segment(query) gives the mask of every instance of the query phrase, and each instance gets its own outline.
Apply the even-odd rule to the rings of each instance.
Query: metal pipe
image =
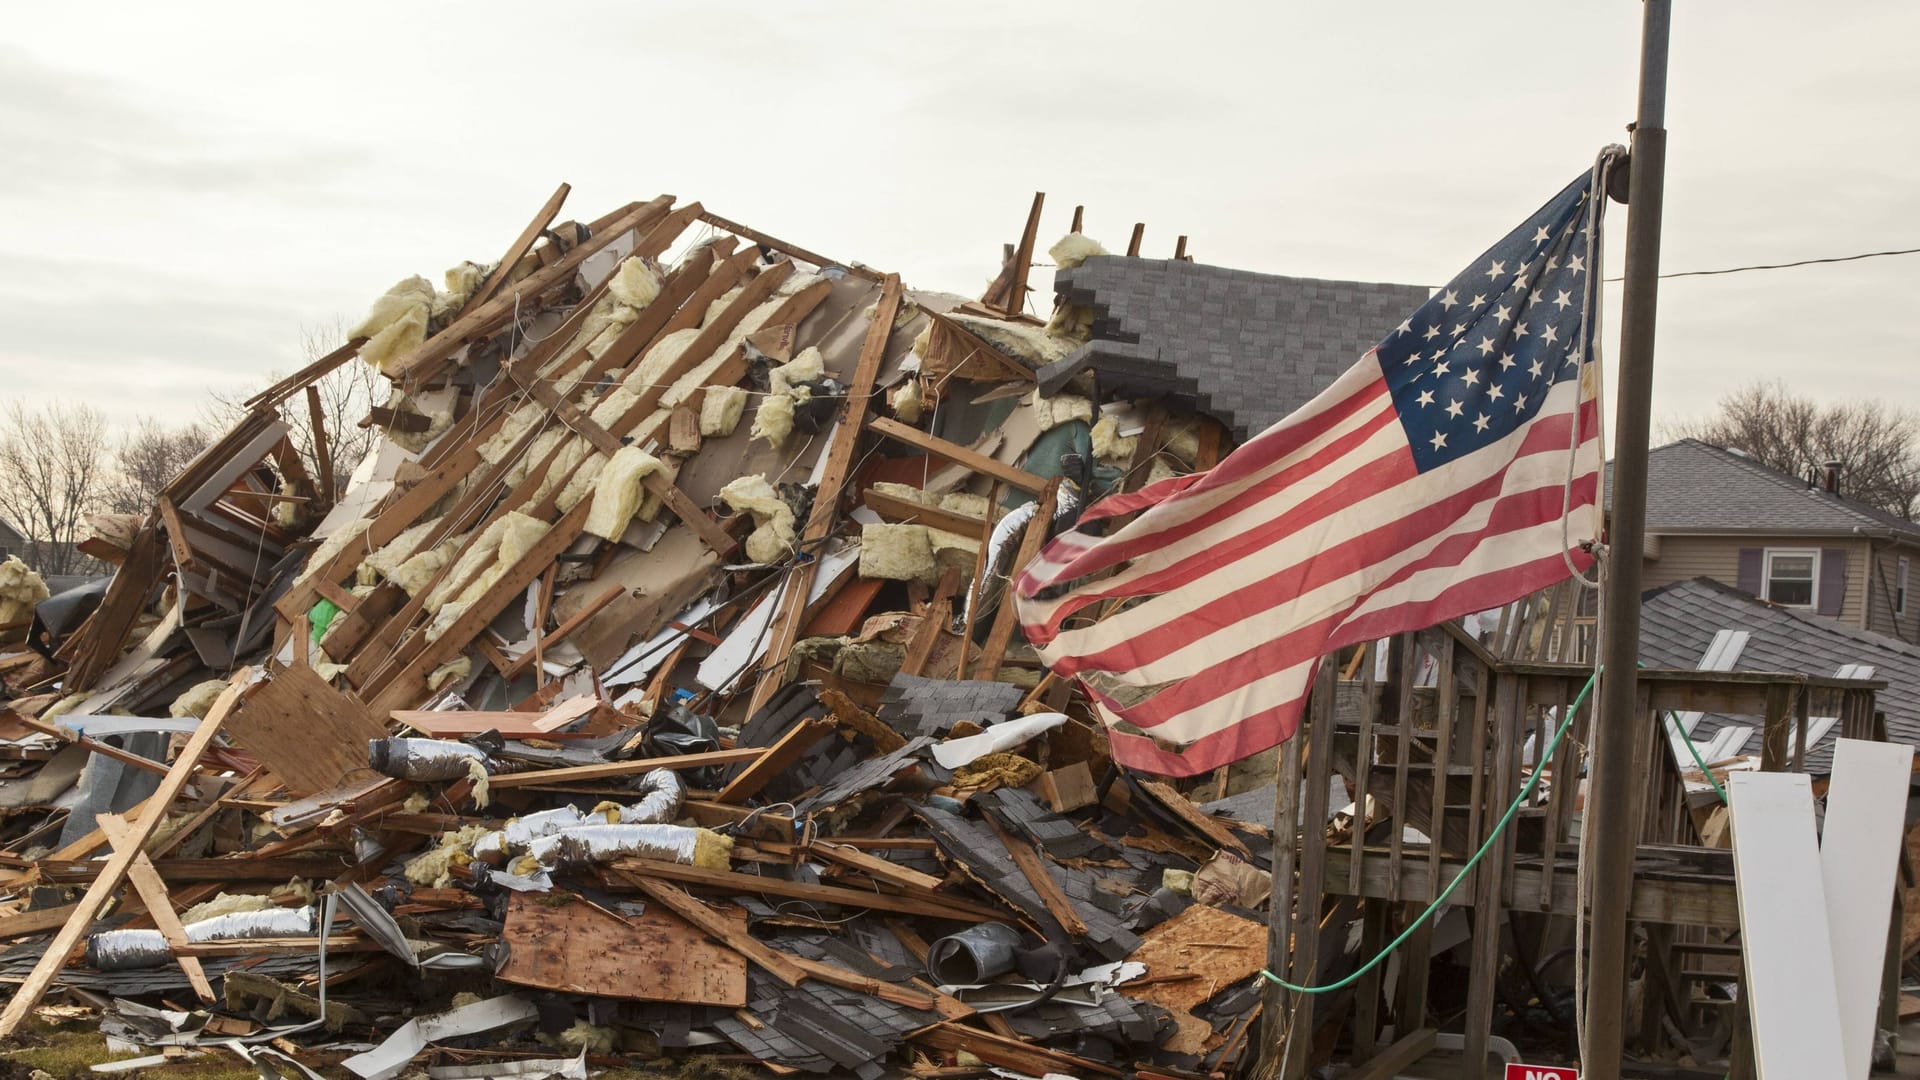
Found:
[[[1586,1008],[1587,1047],[1583,1074],[1591,1080],[1620,1080],[1628,950],[1628,915],[1639,821],[1633,820],[1636,742],[1651,735],[1637,710],[1637,669],[1647,470],[1665,147],[1664,113],[1671,0],[1644,0],[1639,101],[1631,148],[1619,372],[1614,440],[1613,492],[1608,543],[1611,551],[1604,611],[1603,675],[1595,720],[1594,774],[1583,820],[1593,831],[1587,879],[1593,886]]]

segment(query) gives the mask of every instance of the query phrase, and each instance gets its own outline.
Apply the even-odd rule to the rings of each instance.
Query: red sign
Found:
[[[1517,1064],[1506,1064],[1504,1080],[1579,1080],[1578,1072],[1575,1068]]]

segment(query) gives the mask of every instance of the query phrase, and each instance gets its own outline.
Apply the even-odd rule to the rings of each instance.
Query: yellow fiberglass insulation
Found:
[[[1166,432],[1165,451],[1189,464],[1194,462],[1199,452],[1199,416],[1182,416],[1169,421]]]
[[[619,421],[640,404],[641,398],[640,390],[621,385],[615,387],[602,399],[595,403],[589,411],[589,417],[602,428],[612,429]]]
[[[624,305],[636,309],[644,309],[658,297],[662,284],[661,276],[642,258],[628,258],[619,265],[608,285],[608,292]]]
[[[950,568],[957,569],[963,582],[970,579],[975,565],[980,544],[979,536],[968,536],[930,527],[926,531],[937,571],[943,573]]]
[[[575,468],[567,480],[556,500],[556,505],[563,513],[569,512],[583,499],[591,495],[601,472],[607,464],[607,455],[595,450],[584,458]]]
[[[826,280],[825,275],[815,272],[800,271],[790,274],[778,287],[775,291],[775,296],[786,297],[791,296],[803,291],[817,282]]]
[[[1049,256],[1058,269],[1070,269],[1080,266],[1087,258],[1110,254],[1098,242],[1080,233],[1068,233],[1048,249]]]
[[[618,540],[634,517],[644,498],[643,482],[647,476],[662,470],[664,466],[658,459],[636,446],[624,446],[612,455],[600,472],[583,532],[607,540]]]
[[[912,354],[924,359],[930,346],[930,341],[934,322],[930,319],[927,324],[915,338],[911,346]]]
[[[398,414],[411,414],[424,417],[428,422],[428,427],[417,431],[394,428],[382,429],[388,440],[412,453],[418,453],[452,425],[453,411],[451,400],[439,410],[421,408],[417,400],[397,388],[390,395],[384,407]]]
[[[702,319],[701,326],[705,327],[713,324],[739,296],[744,290],[744,286],[736,285],[710,303]]]
[[[752,438],[765,440],[775,449],[781,448],[792,430],[794,423],[795,399],[787,394],[773,394],[762,398],[756,411],[751,433]]]
[[[471,674],[472,664],[471,658],[464,654],[439,666],[430,673],[427,680],[428,689],[432,692],[437,692],[447,686],[465,678]]]
[[[919,488],[907,484],[887,481],[879,481],[868,485],[870,490],[901,500],[924,505],[928,504],[928,493]]]
[[[756,563],[771,563],[779,561],[791,552],[796,541],[794,512],[791,507],[781,499],[763,475],[737,477],[720,490],[719,497],[735,510],[751,513],[757,528],[747,539],[745,547],[749,559]]]
[[[726,387],[710,387],[704,397],[700,418],[700,432],[703,437],[724,437],[732,434],[742,417],[748,397],[748,391],[741,387],[730,386]]]
[[[535,468],[540,466],[543,461],[565,441],[573,437],[570,429],[562,425],[555,425],[536,436],[527,452],[521,455],[509,468],[505,477],[505,483],[510,488],[517,488]]]
[[[408,881],[418,885],[435,888],[444,888],[453,885],[453,872],[463,870],[473,862],[470,851],[475,842],[492,830],[487,824],[477,824],[464,827],[457,831],[444,833],[435,847],[407,862],[404,869],[404,875]]]
[[[953,771],[953,786],[960,789],[986,792],[1003,787],[1023,787],[1037,779],[1044,770],[1037,762],[1015,754],[1001,752],[987,754]]]
[[[0,623],[11,623],[29,618],[34,605],[50,596],[50,591],[42,578],[16,556],[8,556],[0,565]]]
[[[269,894],[232,894],[222,891],[213,898],[191,907],[180,913],[179,918],[184,925],[226,915],[259,911],[276,905]]]
[[[1049,334],[1044,328],[1021,323],[957,313],[948,316],[953,321],[1008,355],[1037,367],[1061,360],[1081,344],[1070,338]]]
[[[1091,424],[1093,420],[1094,409],[1091,401],[1084,397],[1063,394],[1047,398],[1038,398],[1033,404],[1033,414],[1042,432],[1046,431],[1072,420],[1077,420]]]
[[[376,301],[364,321],[349,332],[349,338],[368,337],[359,354],[361,359],[384,373],[392,360],[411,351],[424,342],[435,294],[432,284],[423,277],[415,276],[398,283]]]
[[[932,581],[938,577],[927,526],[908,524],[868,524],[862,527],[858,574],[864,578],[909,581],[913,580]]]
[[[1120,435],[1118,421],[1111,415],[1104,415],[1092,428],[1091,437],[1092,448],[1097,459],[1111,463],[1126,463],[1131,461],[1138,441],[1138,436],[1124,437]]]
[[[816,383],[825,374],[824,359],[818,347],[809,346],[791,361],[773,368],[769,372],[770,392],[777,394],[788,393],[804,384]]]
[[[503,459],[524,434],[538,424],[545,414],[544,408],[535,402],[522,406],[511,412],[495,434],[482,443],[478,451],[481,458],[490,464],[497,464]]]
[[[435,295],[430,314],[435,318],[442,318],[459,311],[484,280],[487,269],[470,261],[465,261],[446,270],[443,276],[446,290]]]
[[[547,496],[562,487],[593,451],[590,443],[583,437],[572,437],[563,443],[546,469],[529,500],[530,504],[542,504]],[[573,503],[569,503],[565,509],[571,509]]]
[[[500,538],[508,523],[504,517],[491,523],[476,536],[471,535],[454,566],[426,597],[425,606],[428,610],[436,611],[450,600],[454,599],[466,581],[478,573],[496,558],[499,548]]]
[[[938,502],[940,508],[985,521],[991,501],[985,496],[959,492],[940,495]]]
[[[888,400],[889,408],[902,423],[917,424],[923,415],[923,400],[918,379],[910,379],[889,393]]]
[[[380,579],[392,579],[402,564],[413,557],[431,532],[438,527],[443,517],[435,516],[405,530],[385,545],[366,557],[359,565],[357,576],[362,583],[371,584]]]
[[[659,339],[648,351],[630,375],[623,382],[621,386],[640,392],[663,385],[669,371],[700,335],[699,329],[687,328],[672,332]]]
[[[229,684],[226,680],[214,679],[200,682],[175,698],[169,707],[169,717],[204,719],[214,702]]]
[[[389,579],[402,588],[410,598],[419,596],[436,575],[461,552],[467,533],[448,539],[431,549],[412,555],[395,568]]]

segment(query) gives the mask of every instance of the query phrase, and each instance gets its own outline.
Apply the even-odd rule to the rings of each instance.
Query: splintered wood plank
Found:
[[[510,896],[500,941],[507,947],[507,962],[495,973],[502,981],[559,992],[697,1005],[740,1007],[746,1004],[747,959],[733,949],[709,941],[707,934],[661,905],[650,905],[638,916],[622,917],[568,893],[538,895],[515,893]]]
[[[334,689],[309,667],[296,664],[273,674],[270,679],[249,689],[227,722],[226,729],[232,739],[284,782],[292,795],[305,796],[332,788],[348,775],[367,769],[369,740],[387,737],[387,726],[354,696]]]
[[[468,305],[483,304],[496,293],[515,267],[531,248],[543,231],[550,227],[570,192],[570,184],[563,182],[523,229],[492,272],[468,300]]]
[[[731,764],[754,760],[768,751],[760,748],[736,748],[691,754],[638,759],[495,775],[490,780],[490,786],[495,790],[517,787],[542,786],[589,782],[613,777],[633,775],[659,769],[679,770]]]
[[[759,792],[772,780],[789,767],[821,740],[834,732],[838,725],[832,718],[818,718],[796,724],[728,784],[716,797],[718,802],[737,805]]]
[[[0,1015],[0,1038],[11,1038],[30,1015],[89,928],[124,881],[127,873],[148,838],[155,832],[191,777],[195,765],[213,742],[251,675],[251,669],[240,669],[182,748],[171,769],[144,804],[139,816],[124,837],[125,845],[113,851],[61,930],[50,943]]]
[[[834,427],[810,513],[800,538],[803,550],[813,550],[831,531],[838,518],[841,492],[851,473],[860,438],[901,299],[902,289],[898,275],[886,275],[879,300],[875,304],[849,388],[845,412]],[[784,661],[798,638],[819,559],[810,559],[793,568],[772,620],[772,631],[764,655]],[[784,681],[785,664],[776,663],[758,680],[751,695],[746,715],[752,715],[766,704]]]
[[[787,897],[825,904],[890,911],[968,922],[1004,920],[1003,912],[954,898],[931,898],[822,885],[644,859],[624,859],[614,863],[615,868],[639,877],[671,881],[699,887],[711,888],[732,894],[756,894]]]
[[[869,429],[881,435],[986,476],[1033,495],[1039,495],[1049,482],[1034,474],[999,461],[981,453],[889,418],[877,417],[867,422]]]
[[[136,854],[127,872],[155,925],[171,949],[183,949],[189,941],[164,883],[147,854],[135,846]],[[176,954],[176,959],[200,1002],[210,1004],[217,1000],[198,957]],[[112,814],[99,814],[95,824],[101,829],[116,852],[128,846],[130,826],[124,819]]]

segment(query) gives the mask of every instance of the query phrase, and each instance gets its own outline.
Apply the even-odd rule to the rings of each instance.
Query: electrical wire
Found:
[[[1657,276],[1661,279],[1704,276],[1717,276],[1752,271],[1775,270],[1827,264],[1843,263],[1875,258],[1920,254],[1920,248],[1908,248],[1858,253],[1844,256],[1813,258],[1775,264],[1758,264],[1710,270],[1700,270],[1664,273]],[[1609,282],[1623,281],[1624,277],[1612,277],[1603,279]]]

